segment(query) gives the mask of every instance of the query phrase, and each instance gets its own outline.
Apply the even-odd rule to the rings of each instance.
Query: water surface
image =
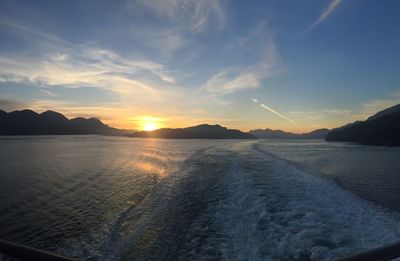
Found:
[[[0,137],[0,237],[80,259],[94,258],[104,260],[195,260],[214,259],[237,260],[325,260],[400,240],[400,220],[395,210],[399,210],[397,188],[399,184],[399,148],[372,147],[317,141],[240,141],[139,139],[95,136]]]

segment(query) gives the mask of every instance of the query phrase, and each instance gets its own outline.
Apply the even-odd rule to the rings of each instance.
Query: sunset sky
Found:
[[[69,117],[97,117],[106,123],[115,127],[130,129],[143,129],[144,125],[160,127],[183,127],[203,123],[217,124],[243,130],[258,128],[270,128],[301,132],[323,127],[331,128],[359,119],[363,119],[377,111],[400,102],[400,0],[293,0],[227,1],[209,0],[73,1],[35,1],[1,0],[0,6],[0,109],[7,111],[28,108],[41,112],[49,109],[58,111]]]

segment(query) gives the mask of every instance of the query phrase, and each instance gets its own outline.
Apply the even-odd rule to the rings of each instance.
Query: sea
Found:
[[[347,143],[330,143],[320,140],[178,140],[132,138],[88,135],[84,136],[0,136],[0,238],[82,260],[329,260],[400,241],[400,148],[366,146]]]

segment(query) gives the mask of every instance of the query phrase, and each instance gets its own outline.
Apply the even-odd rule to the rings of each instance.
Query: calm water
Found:
[[[400,159],[400,148],[373,147],[318,141],[233,141],[141,139],[93,136],[42,136],[38,137],[0,137],[0,237],[80,259],[121,260],[195,260],[214,259],[237,260],[325,260],[400,240]]]

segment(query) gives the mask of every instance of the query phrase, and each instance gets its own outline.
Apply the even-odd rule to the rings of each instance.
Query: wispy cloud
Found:
[[[51,86],[63,85],[72,87],[77,86],[91,86],[110,90],[124,95],[128,94],[145,95],[160,98],[161,86],[175,84],[175,77],[168,72],[162,64],[141,58],[131,58],[120,55],[114,51],[100,47],[93,43],[85,44],[73,44],[53,35],[6,18],[1,17],[0,21],[1,25],[7,28],[9,32],[31,43],[33,42],[39,46],[37,51],[38,55],[33,56],[4,54],[0,56],[0,82],[29,82],[36,85]],[[152,81],[157,83],[157,88],[153,87]]]
[[[198,50],[194,47],[199,47],[196,37],[200,37],[210,31],[220,31],[224,29],[226,24],[226,16],[224,6],[221,0],[148,0],[144,1],[128,0],[128,11],[134,18],[145,14],[152,21],[159,21],[159,23],[148,23],[139,27],[136,25],[130,28],[129,33],[133,38],[138,39],[145,44],[145,48],[149,48],[161,58],[168,61],[178,57],[183,60],[198,54]],[[184,52],[184,56],[176,56],[180,52]]]
[[[183,48],[185,48],[190,42],[185,35],[181,32],[175,29],[167,29],[157,32],[153,32],[150,34],[147,32],[142,35],[143,39],[148,43],[148,45],[159,51],[160,55],[164,58],[169,59],[173,58],[176,53]]]
[[[203,87],[207,92],[214,94],[225,94],[235,92],[241,90],[255,89],[259,88],[259,79],[258,75],[257,75],[252,72],[246,72],[232,77],[229,70],[223,70],[218,73],[212,76],[206,83]]]
[[[267,28],[267,24],[263,21],[258,24],[255,29],[251,30],[249,34],[237,44],[241,46],[245,43],[249,45],[251,41],[252,54],[257,57],[255,61],[247,66],[238,68],[233,67],[221,69],[220,71],[211,76],[201,88],[213,95],[222,95],[239,91],[246,90],[257,89],[261,87],[261,82],[262,80],[275,74],[280,70],[281,61],[275,42],[273,33]],[[224,52],[227,52],[226,47]]]
[[[325,8],[319,17],[307,28],[306,32],[308,32],[315,28],[316,27],[322,22],[330,16],[337,8],[342,2],[344,0],[332,0],[329,5]]]
[[[146,1],[132,1],[131,3],[133,10],[137,9],[141,6],[146,8],[151,11],[156,15],[164,19],[167,19],[174,28],[184,31],[188,31],[195,34],[202,32],[209,26],[213,25],[215,28],[220,29],[224,28],[225,24],[225,14],[220,0],[166,0],[162,1],[156,0],[148,0]]]

